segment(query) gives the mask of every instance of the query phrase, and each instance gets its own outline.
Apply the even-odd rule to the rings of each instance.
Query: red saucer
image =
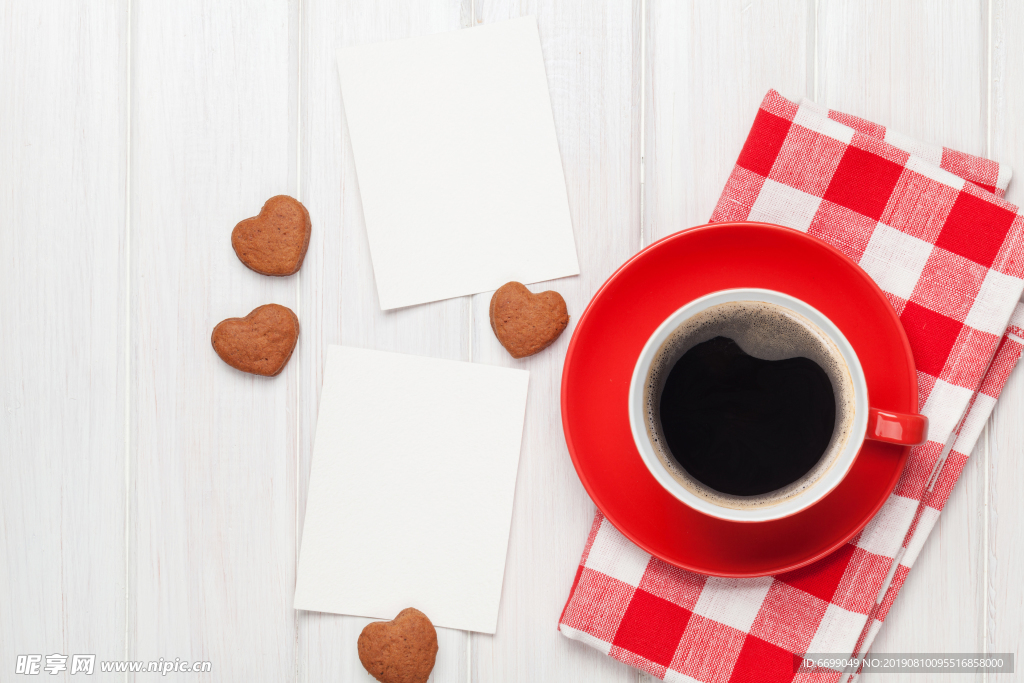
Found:
[[[715,576],[748,577],[780,573],[801,567],[829,554],[853,537],[877,512],[893,490],[911,449],[875,441],[866,441],[846,478],[835,490],[807,510],[782,520],[754,523],[731,522],[706,516],[684,505],[658,485],[644,465],[632,439],[627,412],[628,392],[634,365],[646,341],[662,321],[687,302],[714,291],[743,287],[767,288],[796,296],[828,316],[854,346],[865,372],[872,407],[913,414],[918,408],[916,372],[908,340],[897,316],[882,291],[858,265],[828,244],[789,228],[759,223],[722,223],[688,229],[665,238],[642,250],[617,270],[596,293],[577,324],[567,352],[562,379],[561,404],[564,433],[577,474],[596,505],[618,530],[647,552],[681,568]]]

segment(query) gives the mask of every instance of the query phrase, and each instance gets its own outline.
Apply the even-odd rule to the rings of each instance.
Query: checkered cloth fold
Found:
[[[765,97],[711,221],[759,221],[789,226],[820,238],[859,263],[883,289],[907,331],[917,367],[921,410],[930,420],[929,442],[914,448],[894,492],[874,519],[849,543],[822,561],[783,575],[746,579],[710,577],[675,568],[635,547],[598,512],[558,628],[562,633],[666,681],[852,681],[857,673],[823,669],[797,674],[793,658],[807,652],[862,654],[869,649],[950,493],[1024,345],[1024,306],[1018,304],[1024,285],[1024,216],[1002,198],[1011,175],[1009,167],[950,149],[922,144],[871,122],[804,101],[798,106],[771,90]]]

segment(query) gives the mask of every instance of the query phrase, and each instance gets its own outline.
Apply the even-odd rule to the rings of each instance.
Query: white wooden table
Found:
[[[707,220],[768,87],[885,123],[916,137],[1005,161],[1024,173],[1024,4],[1011,0],[757,0],[678,2],[667,0],[4,0],[0,10],[0,532],[0,679],[12,680],[17,654],[95,653],[100,660],[209,660],[212,674],[170,674],[165,680],[302,682],[365,680],[354,646],[365,619],[293,611],[291,606],[325,348],[336,343],[530,369],[530,395],[497,635],[443,630],[434,681],[641,681],[648,677],[557,634],[556,626],[594,511],[571,466],[560,429],[557,387],[569,332],[551,349],[523,362],[512,361],[496,343],[487,323],[488,293],[385,313],[379,310],[334,60],[337,47],[457,29],[531,13],[538,19],[582,273],[554,283],[577,317],[603,279],[650,240]],[[879,637],[876,652],[1018,651],[1024,643],[1024,509],[1024,377],[1018,369]],[[278,192],[298,196],[310,210],[315,228],[304,268],[290,279],[264,278],[242,267],[229,245],[230,228]],[[299,348],[282,376],[266,380],[238,373],[215,357],[208,340],[215,323],[270,301],[290,306],[302,320]],[[1007,198],[1024,202],[1024,182],[1016,180]],[[156,680],[152,673],[109,680]]]

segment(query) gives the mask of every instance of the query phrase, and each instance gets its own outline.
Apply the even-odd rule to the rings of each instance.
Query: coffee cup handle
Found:
[[[922,415],[901,413],[870,408],[869,411],[866,438],[889,443],[912,446],[924,443],[927,439],[928,423],[928,418]]]

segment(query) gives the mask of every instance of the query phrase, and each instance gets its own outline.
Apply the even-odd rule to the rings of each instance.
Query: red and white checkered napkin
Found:
[[[562,633],[667,681],[838,681],[856,676],[826,669],[794,674],[794,653],[866,653],[944,505],[1024,345],[1024,306],[1017,305],[1024,286],[1024,216],[1002,199],[1011,173],[1004,165],[944,148],[924,145],[878,125],[806,102],[796,105],[772,90],[765,98],[711,221],[765,221],[796,228],[826,241],[860,264],[884,290],[906,329],[917,364],[921,410],[930,420],[929,442],[914,448],[898,485],[880,512],[857,537],[832,555],[803,569],[773,577],[730,579],[704,576],[675,568],[639,550],[597,513],[559,628]]]

